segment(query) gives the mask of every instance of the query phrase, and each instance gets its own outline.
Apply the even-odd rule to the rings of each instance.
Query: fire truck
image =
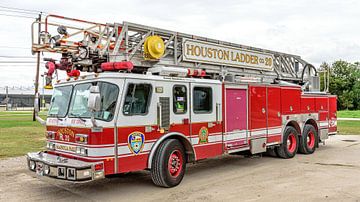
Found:
[[[329,136],[337,133],[337,97],[324,91],[320,91],[320,74],[314,66],[304,60],[300,56],[217,40],[128,22],[104,24],[54,15],[47,15],[45,19],[35,21],[32,25],[32,53],[43,53],[57,55],[60,59],[45,58],[47,71],[45,88],[53,88],[53,95],[46,120],[41,119],[37,114],[38,110],[35,98],[36,119],[46,126],[46,151],[27,153],[27,162],[29,169],[40,175],[71,181],[89,181],[103,178],[109,175],[142,170],[148,170],[155,185],[166,187],[174,187],[182,181],[187,164],[203,159],[230,154],[261,154],[266,152],[271,155],[286,159],[293,158],[297,153],[312,154]],[[68,79],[58,80],[56,74],[62,70],[67,73]]]

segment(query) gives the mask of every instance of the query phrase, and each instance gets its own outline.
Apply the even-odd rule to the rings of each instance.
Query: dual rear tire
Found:
[[[306,124],[304,128],[302,136],[300,137],[299,152],[303,154],[310,154],[314,153],[318,144],[318,134],[316,130],[313,125],[307,124]]]
[[[298,150],[299,141],[298,138],[299,135],[297,131],[294,127],[290,126],[287,126],[284,131],[283,137],[283,141],[281,145],[280,146],[275,148],[275,151],[278,157],[285,158],[283,159],[293,158],[296,154]]]
[[[287,159],[289,158],[293,158],[299,150],[300,153],[307,154],[311,154],[315,152],[318,142],[318,135],[316,130],[313,125],[307,124],[306,124],[303,131],[302,135],[300,136],[298,132],[295,128],[291,126],[287,126],[284,131],[282,144],[278,147],[274,148],[274,152],[270,152],[273,154],[276,153],[276,156]]]

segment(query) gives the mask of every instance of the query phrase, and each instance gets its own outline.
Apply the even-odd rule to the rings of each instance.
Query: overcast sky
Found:
[[[42,0],[0,0],[0,6],[11,7],[42,11],[49,13],[99,22],[117,22],[128,21],[206,37],[299,55],[304,59],[318,67],[323,61],[330,63],[339,59],[351,62],[360,61],[360,0],[297,0],[254,0],[190,1],[186,0],[170,2],[172,1],[110,0],[93,1],[87,0],[64,0],[60,1]],[[31,57],[30,47],[31,47],[30,30],[32,19],[13,17],[0,15],[0,56],[21,56]],[[35,63],[29,64],[13,64],[9,66],[0,62],[0,86],[33,86],[35,74]],[[18,59],[0,57],[0,61],[13,61]],[[29,61],[36,62],[35,58],[25,58],[21,61]],[[0,14],[11,14],[4,11],[0,7]],[[42,66],[42,72],[46,71]]]

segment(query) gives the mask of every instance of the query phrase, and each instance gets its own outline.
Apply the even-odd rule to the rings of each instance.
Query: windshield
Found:
[[[97,82],[95,83],[87,83],[79,84],[75,86],[72,98],[70,105],[69,117],[87,118],[91,118],[91,113],[87,108],[89,93],[90,95],[90,87],[93,85],[98,85],[100,90],[101,103],[100,111],[95,113],[94,118],[106,121],[110,121],[114,118],[116,103],[119,91],[118,87],[116,85],[104,82]]]
[[[54,90],[51,101],[51,106],[48,113],[49,116],[64,117],[65,117],[68,110],[68,109],[70,98],[72,91],[72,86],[60,86],[62,87],[58,87],[54,88]]]

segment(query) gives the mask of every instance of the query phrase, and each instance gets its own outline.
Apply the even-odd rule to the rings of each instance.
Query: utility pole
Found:
[[[34,103],[35,105],[35,98],[38,93],[39,83],[39,79],[40,63],[40,51],[38,51],[37,54],[37,66],[35,80],[35,90],[34,99]],[[38,44],[40,44],[40,40],[41,24],[41,19],[42,13],[40,13],[38,19],[39,24],[38,25]],[[35,110],[35,106],[34,105],[33,115],[33,121],[36,121],[35,114],[36,114]]]
[[[5,86],[6,98],[8,98],[8,86]]]
[[[8,96],[8,86],[5,87],[6,93],[5,101],[6,107],[6,109],[4,110],[8,111],[8,104],[9,106],[8,101],[9,97]]]

